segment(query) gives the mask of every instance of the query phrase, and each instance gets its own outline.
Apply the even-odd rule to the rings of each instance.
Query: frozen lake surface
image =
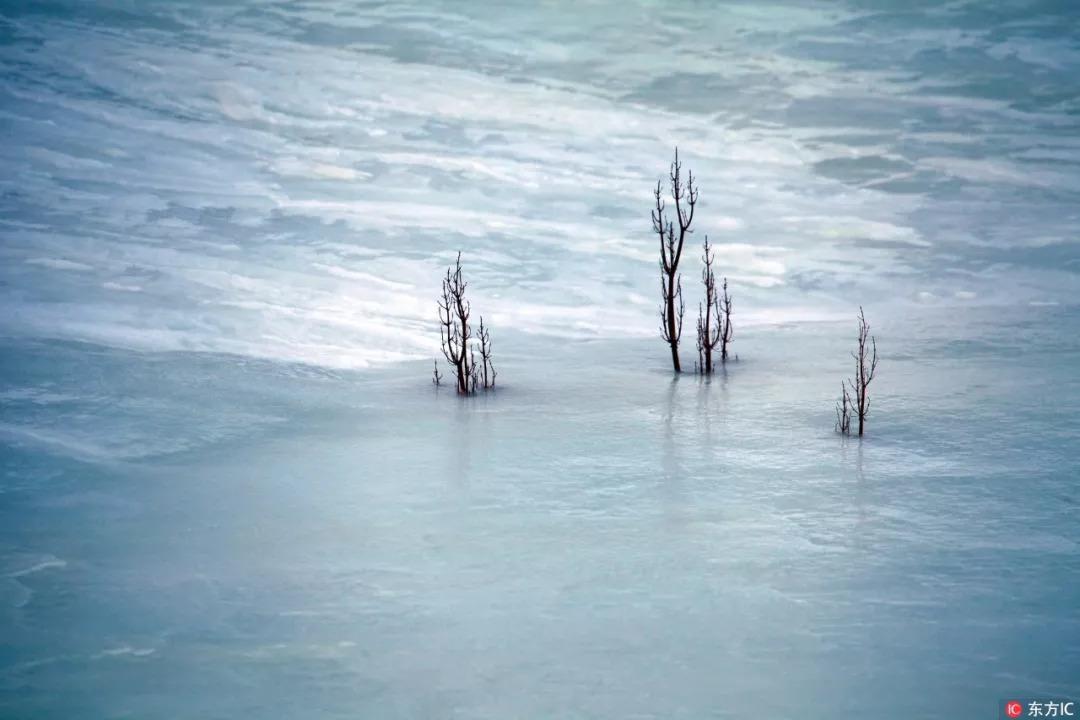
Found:
[[[0,512],[3,714],[38,717],[742,717],[992,717],[1000,698],[1015,694],[1076,695],[1080,678],[1077,491],[1080,344],[1076,311],[1045,309],[1017,319],[996,314],[915,318],[878,329],[884,357],[869,438],[846,442],[831,433],[833,388],[846,367],[853,322],[748,331],[739,341],[742,360],[706,384],[691,376],[670,380],[658,342],[505,340],[501,369],[507,383],[494,393],[465,401],[429,386],[424,362],[358,374],[215,356],[134,353],[55,341],[21,343],[4,351],[4,490]]]
[[[0,3],[0,716],[7,718],[372,718],[992,718],[1006,697],[1080,695],[1080,244],[1080,5],[1052,0],[672,2],[500,3],[459,0],[210,2],[60,0]],[[699,181],[701,204],[683,275],[690,316],[699,298],[697,244],[708,232],[735,297],[737,362],[709,382],[671,378],[656,330],[656,248],[649,227],[650,192],[676,145]],[[464,401],[429,385],[439,276],[461,249],[475,307],[493,329],[498,392]],[[868,438],[845,442],[833,433],[833,402],[851,363],[858,305],[864,304],[883,353]],[[683,359],[690,366],[693,318],[688,316]]]

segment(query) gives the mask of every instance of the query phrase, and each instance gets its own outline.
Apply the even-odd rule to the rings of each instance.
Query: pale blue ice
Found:
[[[997,718],[1006,698],[1080,696],[1080,9],[1072,2],[436,2],[55,2],[0,2],[0,694],[2,718],[473,718]],[[708,232],[735,297],[737,361],[709,381],[673,376],[658,332],[656,248],[649,227],[650,191],[677,146],[702,188],[695,243]],[[475,308],[493,328],[499,389],[465,401],[430,385],[439,277],[460,249]],[[882,355],[867,438],[844,441],[833,433],[833,401],[849,374],[858,305],[864,305]],[[700,297],[696,246],[683,262],[688,311]],[[683,363],[694,357],[688,318]]]

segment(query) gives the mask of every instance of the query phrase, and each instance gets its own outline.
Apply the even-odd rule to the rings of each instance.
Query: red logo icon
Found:
[[[1021,703],[1016,701],[1010,701],[1006,703],[1005,710],[1006,715],[1010,718],[1016,718],[1023,714],[1023,707]]]

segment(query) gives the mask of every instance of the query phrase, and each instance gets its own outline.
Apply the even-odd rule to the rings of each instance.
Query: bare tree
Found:
[[[858,421],[858,436],[863,437],[870,406],[868,388],[875,376],[878,359],[876,348],[876,338],[868,333],[870,328],[860,305],[857,351],[851,354],[856,363],[855,378],[847,380],[851,395],[845,388],[842,400],[843,405],[850,408],[846,434],[850,434],[850,413],[854,414]]]
[[[705,299],[703,304],[699,303],[699,312],[697,324],[698,373],[710,376],[714,369],[713,352],[723,335],[723,321],[713,268],[714,254],[706,235],[703,245],[703,261],[702,280],[705,290]]]
[[[464,298],[468,283],[462,278],[461,255],[459,251],[454,267],[448,268],[442,283],[442,296],[438,303],[440,324],[441,349],[447,361],[454,369],[458,395],[469,395],[475,393],[479,387],[485,390],[493,388],[496,374],[491,359],[491,342],[489,329],[485,327],[481,316],[476,343],[473,339],[472,328],[469,323],[472,305]],[[437,387],[441,380],[436,361],[433,381]],[[480,353],[480,362],[476,358],[477,348]]]
[[[670,192],[674,205],[678,231],[676,235],[675,225],[666,215],[662,189],[662,180],[658,182],[654,192],[655,208],[651,213],[653,229],[658,235],[660,243],[660,263],[662,284],[661,335],[670,347],[674,372],[681,372],[678,347],[681,336],[684,311],[681,284],[681,275],[677,272],[686,236],[690,233],[698,194],[693,182],[692,172],[688,171],[684,184],[681,172],[682,168],[676,147],[675,158],[669,170]]]
[[[837,419],[836,428],[837,432],[843,435],[850,435],[851,411],[851,401],[847,386],[842,380],[842,395],[841,400],[837,402],[836,411]]]
[[[441,343],[442,351],[448,363],[454,368],[457,382],[457,393],[463,395],[471,394],[470,384],[472,373],[469,341],[472,337],[469,322],[471,306],[465,298],[467,283],[462,276],[461,255],[459,251],[454,268],[448,268],[442,283],[442,297],[439,304]]]
[[[473,394],[476,392],[480,379],[480,374],[475,355],[475,344],[469,348],[470,364],[470,375],[468,379],[468,390],[469,394]]]
[[[719,298],[719,308],[722,312],[722,317],[720,337],[721,351],[721,362],[726,363],[729,356],[729,346],[733,340],[733,326],[731,318],[732,312],[732,298],[728,292],[728,279],[725,277],[722,284],[722,293]]]
[[[437,359],[435,359],[434,364],[434,369],[433,373],[432,382],[435,387],[439,387],[441,385],[442,375],[439,370],[438,367]]]
[[[490,336],[490,332],[484,325],[482,316],[481,315],[478,332],[479,346],[481,358],[481,378],[482,386],[485,390],[494,388],[495,384],[496,372],[491,361],[492,353],[492,345]]]

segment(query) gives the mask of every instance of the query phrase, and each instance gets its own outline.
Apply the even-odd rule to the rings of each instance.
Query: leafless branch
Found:
[[[728,292],[728,279],[725,277],[722,284],[722,293],[719,299],[719,306],[722,311],[722,317],[720,337],[721,349],[721,362],[726,363],[729,356],[729,346],[733,340],[733,324],[731,319],[732,311],[732,298]]]
[[[497,374],[493,366],[491,358],[492,354],[492,345],[490,336],[490,332],[484,325],[483,318],[481,315],[478,332],[479,346],[481,358],[481,376],[482,388],[486,390],[494,388],[495,384],[495,378]]]
[[[842,396],[836,407],[837,420],[836,427],[837,432],[843,435],[850,435],[851,411],[851,399],[846,385],[842,381]]]
[[[723,317],[721,313],[720,299],[717,293],[715,274],[713,270],[714,252],[706,235],[703,245],[703,260],[702,281],[705,291],[705,303],[699,303],[699,312],[697,324],[697,345],[699,356],[698,372],[705,375],[711,375],[714,369],[713,353],[723,336]]]

